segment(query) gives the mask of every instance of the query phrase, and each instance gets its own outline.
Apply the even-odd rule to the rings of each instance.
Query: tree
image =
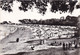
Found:
[[[76,5],[77,10],[79,7],[80,9],[80,5]]]
[[[0,3],[0,8],[3,8],[1,9],[9,12],[12,12],[12,8],[11,8],[13,4],[13,0],[1,0]],[[11,4],[11,5],[10,6],[10,4]]]
[[[67,12],[68,9],[72,14],[72,12],[74,9],[74,7],[77,2],[78,1],[69,1],[69,4],[65,4],[68,2],[66,1],[68,0],[64,1],[60,0],[62,1],[58,0],[59,1],[54,0],[50,2],[48,1],[50,0],[16,0],[17,1],[21,3],[20,7],[19,8],[18,6],[19,10],[23,10],[24,12],[27,11],[33,7],[35,3],[35,9],[36,7],[39,12],[40,13],[44,15],[46,13],[47,9],[46,7],[48,6],[47,3],[50,3],[51,7],[50,9],[52,13],[53,12],[56,13],[58,11]],[[1,9],[9,12],[12,12],[13,11],[11,7],[13,6],[13,3],[15,0],[2,0],[0,2],[0,8],[3,8]],[[76,7],[79,8],[79,6]]]
[[[8,24],[8,22],[7,21],[3,21],[2,24]]]

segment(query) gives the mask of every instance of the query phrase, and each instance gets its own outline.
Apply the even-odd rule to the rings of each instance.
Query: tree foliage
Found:
[[[19,8],[19,10],[23,10],[25,12],[26,10],[27,12],[29,8],[30,10],[33,6],[34,4],[35,6],[35,8],[38,9],[39,13],[45,14],[45,13],[47,10],[46,6],[47,7],[48,6],[47,3],[50,3],[51,5],[51,10],[50,8],[51,12],[57,13],[55,12],[59,11],[66,12],[69,10],[70,13],[71,11],[71,14],[74,9],[74,7],[77,2],[78,1],[74,1],[68,0],[70,1],[63,1],[57,0],[59,1],[54,0],[50,2],[47,0],[18,0],[16,1],[21,2],[21,4]],[[13,6],[13,2],[16,0],[1,0],[0,3],[0,8],[2,8],[2,10],[3,10],[11,12],[13,11],[11,7]],[[76,6],[76,8],[79,8],[79,6]]]
[[[12,12],[12,8],[11,8],[13,5],[13,0],[8,0],[10,1],[5,0],[1,0],[3,1],[0,1],[0,8],[3,8],[1,9],[9,12]]]

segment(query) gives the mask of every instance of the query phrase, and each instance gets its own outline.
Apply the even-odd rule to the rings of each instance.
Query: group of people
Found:
[[[62,46],[63,50],[68,50],[76,48],[78,48],[80,44],[76,42],[78,41],[76,40],[75,40],[68,42],[69,41],[65,42],[58,42],[54,41],[56,42],[49,44],[52,46]]]
[[[72,48],[77,48],[78,46],[77,41],[73,41],[73,43],[71,42],[66,42],[68,43],[63,42],[63,46],[62,44],[63,50],[68,50]]]

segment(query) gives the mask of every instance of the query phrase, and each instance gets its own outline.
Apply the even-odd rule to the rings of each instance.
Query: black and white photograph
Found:
[[[0,55],[80,55],[80,38],[79,40],[80,36],[80,0],[0,0]]]

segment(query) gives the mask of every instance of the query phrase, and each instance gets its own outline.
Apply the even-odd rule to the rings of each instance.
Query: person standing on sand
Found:
[[[65,43],[63,41],[63,50],[65,50]]]
[[[19,38],[18,39],[17,37],[16,42],[19,42]]]

